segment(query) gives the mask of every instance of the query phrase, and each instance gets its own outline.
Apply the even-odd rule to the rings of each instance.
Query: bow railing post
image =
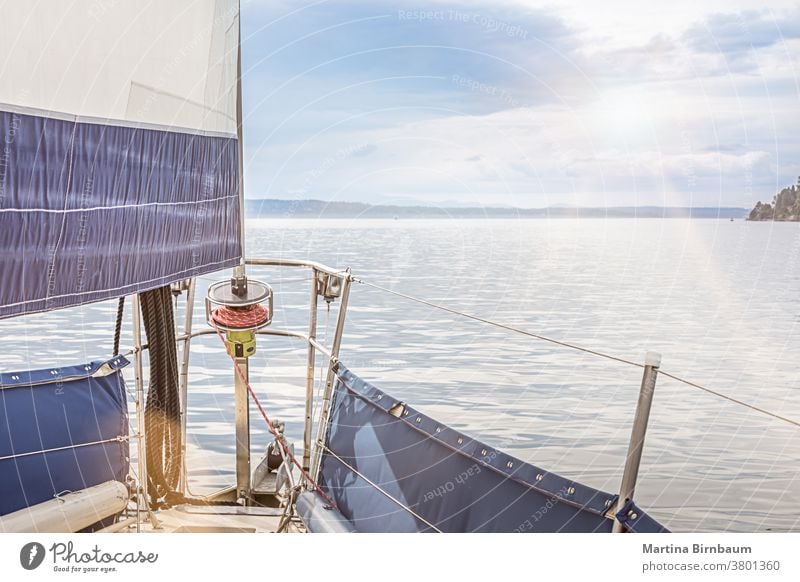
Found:
[[[615,513],[619,513],[633,497],[639,470],[657,376],[661,361],[661,355],[655,352],[646,352],[644,370],[627,455],[620,488],[619,498]],[[623,533],[625,529],[622,523],[615,518],[612,531],[616,533]]]

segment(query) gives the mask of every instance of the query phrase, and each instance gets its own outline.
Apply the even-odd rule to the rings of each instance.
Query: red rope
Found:
[[[298,469],[301,473],[325,501],[338,510],[338,506],[329,496],[325,494],[307,471],[302,466],[286,445],[266,413],[243,371],[239,365],[236,359],[231,352],[226,341],[216,324],[215,318],[212,315],[212,323],[217,334],[220,339],[226,347],[226,351],[233,361],[234,367],[239,377],[245,384],[249,393],[256,405],[267,425],[269,430],[275,437],[285,454]]]
[[[249,306],[231,308],[226,306],[220,306],[212,312],[212,320],[217,324],[226,328],[241,329],[254,329],[266,323],[269,319],[269,312],[267,308],[259,304],[247,305]]]

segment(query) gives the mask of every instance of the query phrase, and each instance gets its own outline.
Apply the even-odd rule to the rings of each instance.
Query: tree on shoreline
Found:
[[[767,203],[757,202],[750,214],[747,220],[756,221],[800,221],[800,188],[796,186],[791,186],[782,190],[774,196],[772,203]],[[800,177],[798,181],[800,184]]]

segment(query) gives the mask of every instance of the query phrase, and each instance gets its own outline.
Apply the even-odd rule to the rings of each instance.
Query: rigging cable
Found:
[[[564,347],[640,368],[645,365],[630,360],[538,334],[509,325],[496,322],[457,310],[446,306],[422,299],[357,278],[353,277],[354,282],[424,305],[485,324]],[[674,380],[768,416],[795,426],[800,427],[800,421],[783,416],[745,402],[659,369],[659,373]]]

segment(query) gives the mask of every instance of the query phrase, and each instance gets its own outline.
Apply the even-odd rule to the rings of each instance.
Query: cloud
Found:
[[[600,79],[609,79],[615,82],[636,81],[643,82],[720,77],[738,73],[763,74],[775,59],[766,49],[781,49],[783,67],[791,69],[791,54],[795,54],[797,49],[793,44],[800,36],[800,11],[777,13],[764,11],[746,10],[733,13],[714,13],[687,25],[679,34],[657,33],[646,42],[628,46],[596,50],[589,46],[585,49],[587,67]]]
[[[800,38],[800,9],[789,15],[780,17],[766,11],[747,10],[739,13],[727,14],[712,14],[701,22],[693,25],[682,35],[681,40],[695,51],[702,53],[723,53],[730,59],[741,58],[755,50],[768,47],[794,39]]]
[[[379,148],[374,144],[369,143],[355,149],[349,154],[353,157],[357,157],[361,158],[366,157],[374,153]]]
[[[269,24],[296,9],[292,6],[252,6],[255,16],[245,13],[246,164],[249,196],[281,197],[292,191],[311,197],[377,201],[405,196],[437,201],[461,197],[474,202],[530,206],[563,203],[610,204],[683,202],[741,204],[770,197],[774,189],[795,176],[800,163],[798,89],[792,50],[800,34],[791,13],[747,9],[737,14],[694,14],[681,27],[660,31],[648,13],[641,17],[657,32],[643,41],[604,43],[590,30],[573,26],[567,11],[476,0],[465,4],[439,0],[416,5],[389,0],[337,1],[301,8],[275,25]]]

